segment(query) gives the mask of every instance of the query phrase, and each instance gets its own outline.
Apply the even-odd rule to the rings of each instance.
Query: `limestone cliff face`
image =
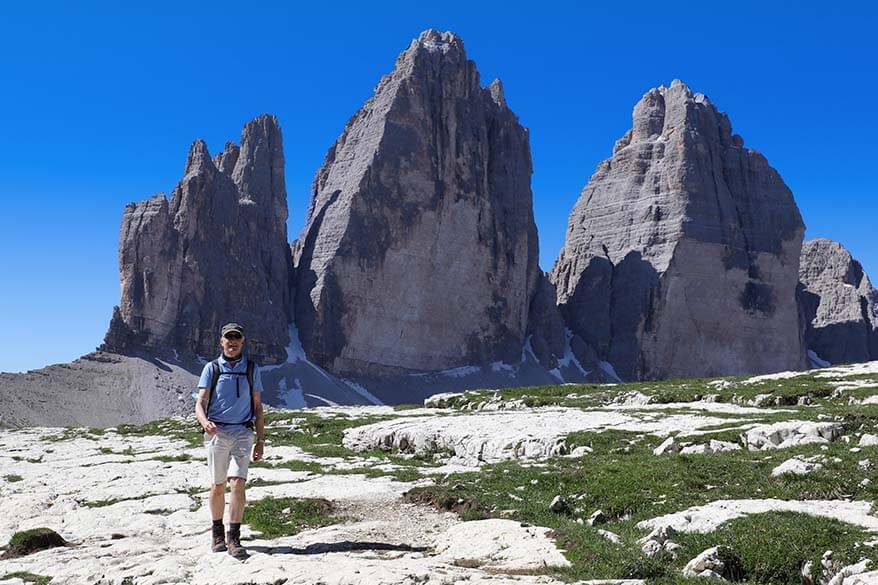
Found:
[[[125,207],[120,234],[121,301],[114,313],[104,348],[117,351],[133,347],[174,349],[210,357],[218,352],[219,328],[227,321],[238,321],[247,328],[249,351],[268,363],[285,359],[290,316],[292,265],[286,230],[287,208],[281,131],[274,116],[261,116],[244,126],[240,148],[231,142],[212,160],[203,140],[192,143],[183,177],[169,201],[162,195]]]
[[[530,180],[532,170],[528,134],[506,104],[499,80],[483,89],[474,62],[467,60],[462,41],[456,35],[429,30],[420,35],[398,58],[395,69],[380,81],[372,98],[352,117],[316,175],[305,229],[293,250],[297,258],[295,315],[308,357],[335,373],[359,375],[435,370],[466,364],[518,360],[526,332],[528,311],[539,273],[536,229],[533,219]]]
[[[803,246],[799,274],[802,285],[800,297],[807,324],[805,339],[807,347],[823,359],[835,363],[851,363],[878,359],[878,291],[872,285],[862,267],[841,244],[822,238],[806,241]]]
[[[693,94],[685,84],[675,80],[672,86],[649,90],[634,108],[632,128],[615,145],[612,157],[601,163],[583,191],[570,216],[564,247],[551,273],[559,304],[569,327],[612,363],[624,379],[689,377],[800,369],[806,365],[796,301],[799,256],[804,226],[790,190],[761,154],[745,148],[741,136],[733,135],[729,119],[702,94]]]

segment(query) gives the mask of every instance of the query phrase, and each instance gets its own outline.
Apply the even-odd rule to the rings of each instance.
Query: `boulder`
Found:
[[[824,467],[825,457],[818,455],[816,456],[806,457],[802,456],[794,457],[785,461],[773,469],[771,473],[772,478],[787,474],[794,475],[805,475]]]
[[[566,324],[613,366],[624,380],[699,377],[804,369],[806,363],[796,299],[799,257],[804,227],[793,196],[779,175],[758,152],[745,148],[741,137],[732,133],[730,120],[705,97],[676,80],[670,86],[649,90],[634,108],[632,128],[616,143],[611,157],[598,165],[570,215],[564,246],[550,274]]]
[[[788,448],[806,444],[825,444],[835,440],[841,436],[844,429],[842,424],[834,422],[786,421],[772,424],[762,425],[757,425],[745,432],[741,438],[743,443],[750,449],[766,450]]]

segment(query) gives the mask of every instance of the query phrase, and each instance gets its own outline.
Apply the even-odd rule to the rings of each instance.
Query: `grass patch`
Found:
[[[184,441],[191,447],[203,446],[204,434],[199,424],[193,420],[188,419],[173,419],[167,418],[140,425],[123,424],[116,426],[115,433],[124,436],[159,436]]]
[[[46,585],[52,581],[53,577],[40,575],[28,572],[17,572],[7,573],[0,578],[0,581],[10,580],[15,578],[20,579],[30,584],[37,585]]]
[[[133,496],[135,497],[115,498],[103,500],[79,502],[84,506],[90,508],[98,508],[110,506],[122,502],[127,501],[142,500],[151,496]]]
[[[857,562],[862,558],[878,559],[878,551],[857,545],[873,536],[857,528],[838,521],[789,512],[775,512],[734,519],[720,526],[715,532],[708,534],[677,534],[673,540],[682,545],[687,553],[686,559],[691,558],[710,546],[725,546],[734,551],[741,560],[742,580],[763,583],[786,583],[792,585],[800,583],[801,566],[807,561],[812,561],[812,572],[815,582],[819,582],[821,575],[820,558],[825,551],[833,550],[833,561],[839,568]]]
[[[306,529],[317,528],[341,522],[343,518],[334,516],[332,503],[325,499],[303,498],[279,498],[267,497],[249,504],[245,509],[243,521],[261,533],[263,537],[269,539],[296,534]]]
[[[50,548],[66,546],[68,543],[58,534],[53,530],[48,528],[40,527],[15,533],[10,539],[7,549],[0,558],[6,559],[22,557],[38,551],[45,550]]]
[[[320,457],[336,457],[357,456],[358,454],[346,448],[342,444],[343,432],[348,429],[394,418],[389,416],[372,416],[357,418],[342,416],[323,417],[312,413],[298,413],[296,417],[298,424],[291,428],[276,428],[275,425],[280,418],[284,413],[272,413],[266,416],[266,425],[270,427],[265,431],[269,446],[277,446],[288,445],[298,447],[307,452]]]
[[[5,480],[10,483],[19,482],[23,480],[23,477],[19,475],[15,474],[4,475]]]
[[[413,403],[415,404],[399,404],[392,407],[394,411],[404,411],[420,409],[424,408],[424,404],[419,404]]]
[[[182,462],[189,461],[193,459],[191,455],[186,453],[175,455],[161,455],[154,457],[150,458],[149,460],[159,461],[167,463],[176,462]]]
[[[677,580],[681,565],[711,545],[727,545],[740,554],[749,579],[755,582],[783,582],[791,572],[779,560],[789,558],[789,543],[803,542],[802,551],[845,549],[855,556],[854,542],[865,538],[859,530],[841,523],[837,525],[798,516],[786,524],[761,514],[747,519],[751,524],[730,524],[730,532],[679,538],[685,548],[678,562],[670,558],[646,559],[636,541],[646,533],[635,526],[639,521],[722,499],[766,498],[791,499],[838,499],[845,497],[874,501],[878,496],[878,469],[862,469],[857,462],[867,456],[866,450],[851,454],[848,444],[832,443],[823,451],[816,444],[777,451],[741,451],[704,455],[652,455],[661,438],[617,431],[598,433],[578,433],[568,436],[568,444],[587,445],[594,451],[578,459],[555,458],[542,465],[511,461],[484,467],[480,471],[437,478],[435,485],[416,488],[407,493],[407,499],[458,512],[464,520],[502,517],[554,529],[558,545],[565,549],[573,566],[558,573],[568,579],[644,578],[660,582]],[[823,469],[804,476],[771,477],[771,470],[790,457],[819,453],[828,458]],[[624,542],[621,546],[605,540],[592,527],[575,520],[588,518],[595,510],[602,510],[609,522],[603,527],[618,534]],[[559,494],[567,500],[571,512],[559,514],[549,511],[549,503]],[[799,530],[802,534],[793,539],[783,535]],[[866,477],[872,482],[864,486],[859,482]]]

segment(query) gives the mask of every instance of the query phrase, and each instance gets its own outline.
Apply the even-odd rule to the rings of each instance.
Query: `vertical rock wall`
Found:
[[[352,117],[316,175],[306,225],[296,249],[296,319],[306,351],[313,361],[338,374],[369,375],[432,370],[496,360],[517,361],[524,341],[528,311],[538,276],[538,249],[530,189],[531,161],[527,132],[507,106],[499,80],[483,89],[474,62],[467,60],[462,41],[453,34],[427,30],[399,56],[394,71],[381,79],[372,98]]]
[[[274,116],[261,116],[244,126],[240,148],[231,142],[212,160],[203,140],[192,143],[184,173],[169,201],[162,195],[125,207],[120,234],[120,262],[121,302],[114,312],[104,348],[118,352],[133,347],[179,350],[209,357],[218,352],[219,328],[227,321],[238,321],[246,326],[250,353],[267,362],[285,360],[291,309],[292,262],[287,239],[287,207],[281,130]]]
[[[860,265],[842,245],[824,238],[806,241],[802,250],[800,269],[801,290],[800,297],[807,324],[805,338],[808,349],[813,351],[822,359],[834,363],[847,363],[878,360],[878,294]]]
[[[585,187],[570,217],[564,246],[551,274],[560,307],[570,328],[599,352],[624,379],[689,377],[799,369],[806,365],[795,295],[799,255],[804,227],[792,194],[761,154],[743,147],[743,140],[733,133],[727,116],[717,111],[707,98],[676,81],[671,86],[648,91],[634,108],[632,128],[615,145],[612,157],[602,162]]]

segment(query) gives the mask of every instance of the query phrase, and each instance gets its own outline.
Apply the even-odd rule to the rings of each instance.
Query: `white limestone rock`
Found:
[[[786,421],[767,425],[759,425],[750,429],[742,435],[742,442],[750,449],[766,450],[773,449],[780,449],[809,444],[825,444],[835,440],[843,434],[843,427],[839,422]]]
[[[657,447],[653,451],[654,455],[658,456],[663,455],[667,453],[679,453],[681,449],[680,445],[676,441],[674,437],[668,437]]]
[[[615,544],[622,544],[623,542],[622,538],[617,534],[613,532],[603,529],[598,528],[596,530],[598,534],[607,540]]]
[[[435,546],[436,551],[440,557],[450,563],[461,563],[499,571],[510,572],[534,570],[546,567],[568,567],[570,563],[546,535],[551,531],[547,528],[531,526],[523,527],[520,522],[501,519],[484,520],[459,523],[453,526],[437,539]]]
[[[807,457],[801,456],[794,457],[785,461],[773,469],[771,473],[771,477],[778,477],[785,474],[798,475],[806,475],[812,472],[823,468],[827,458],[819,455]]]
[[[682,511],[639,522],[636,526],[640,529],[657,531],[667,528],[688,533],[710,533],[727,521],[748,515],[779,511],[796,512],[845,522],[872,532],[878,532],[878,519],[871,514],[872,503],[865,501],[819,500],[740,499],[742,500],[719,500],[700,506],[695,506]]]
[[[487,412],[449,416],[411,416],[355,427],[344,432],[343,444],[352,450],[361,451],[378,448],[414,453],[449,452],[454,454],[453,462],[475,465],[513,459],[540,459],[568,453],[565,436],[575,431],[600,431],[612,429],[656,434],[696,429],[724,423],[728,420],[717,417],[686,414],[673,414],[657,417],[627,411],[621,412],[603,409],[589,410],[553,407],[513,412]]]
[[[740,450],[743,448],[739,444],[725,441],[713,440],[713,439],[706,443],[697,444],[684,446],[680,451],[681,454],[708,454],[719,453]]]
[[[725,568],[725,564],[719,557],[719,547],[715,546],[707,549],[702,552],[686,564],[682,572],[683,576],[688,578],[699,577],[709,577],[722,579],[722,575]]]

